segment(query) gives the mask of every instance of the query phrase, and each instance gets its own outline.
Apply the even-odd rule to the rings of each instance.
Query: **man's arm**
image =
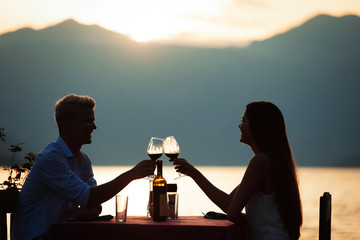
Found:
[[[155,161],[149,160],[143,160],[134,167],[128,171],[120,175],[111,181],[98,186],[92,187],[90,190],[90,194],[87,206],[87,208],[91,209],[110,199],[114,196],[129,184],[133,180],[148,176],[153,174],[155,169]]]
[[[102,209],[101,205],[91,209],[84,207],[86,208],[79,208],[75,210],[68,212],[65,213],[61,216],[60,221],[66,221],[70,218],[79,217],[95,217],[99,216],[102,210]]]

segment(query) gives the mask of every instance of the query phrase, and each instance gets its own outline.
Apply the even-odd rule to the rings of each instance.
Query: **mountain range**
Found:
[[[251,148],[239,142],[240,134],[238,126],[246,104],[254,100],[267,100],[276,104],[282,111],[286,121],[288,135],[297,164],[301,166],[360,166],[360,17],[353,15],[338,17],[319,15],[288,31],[265,40],[254,42],[246,48],[205,48],[134,42],[125,35],[104,29],[97,25],[83,25],[71,19],[40,30],[25,28],[0,35],[0,127],[5,129],[7,142],[0,142],[0,165],[8,165],[12,154],[7,150],[9,145],[24,142],[23,153],[40,151],[50,142],[56,140],[58,134],[53,117],[54,105],[57,100],[65,95],[72,93],[92,96],[97,102],[95,110],[97,128],[93,134],[93,144],[83,146],[95,165],[132,165],[147,157],[146,148],[151,136],[164,137],[172,135],[177,138],[181,148],[180,157],[184,157],[196,165],[246,165],[252,155]]]

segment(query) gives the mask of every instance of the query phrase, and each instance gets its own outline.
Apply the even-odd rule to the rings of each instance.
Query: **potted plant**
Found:
[[[2,212],[12,212],[16,205],[17,199],[18,194],[21,189],[32,166],[35,160],[36,156],[34,153],[30,152],[24,157],[26,161],[21,165],[14,163],[16,153],[22,151],[21,145],[25,143],[20,143],[15,145],[10,145],[9,151],[12,152],[11,165],[4,167],[4,171],[5,170],[9,171],[9,175],[7,179],[2,183],[0,183],[0,198],[2,202]],[[0,127],[0,141],[6,142],[5,138],[4,129]]]

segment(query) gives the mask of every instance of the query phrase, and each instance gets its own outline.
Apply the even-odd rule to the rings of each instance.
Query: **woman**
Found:
[[[302,210],[299,192],[296,166],[291,151],[286,132],[284,119],[281,112],[274,104],[264,101],[251,102],[247,105],[240,124],[241,137],[240,142],[248,145],[252,148],[254,155],[250,161],[240,184],[229,194],[226,193],[217,188],[211,183],[193,166],[184,159],[179,158],[174,161],[177,171],[192,177],[208,197],[228,215],[228,219],[233,222],[240,222],[242,218],[242,211],[245,206],[246,210],[246,216],[249,227],[250,239],[298,239],[300,235],[300,228],[302,224]]]

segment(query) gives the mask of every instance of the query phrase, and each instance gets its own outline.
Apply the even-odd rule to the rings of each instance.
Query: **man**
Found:
[[[65,220],[70,217],[98,216],[101,211],[100,204],[108,200],[114,196],[133,180],[153,174],[155,167],[155,161],[143,160],[134,167],[111,181],[96,187],[90,159],[85,153],[81,152],[82,144],[91,144],[91,133],[96,129],[94,113],[95,100],[87,96],[82,96],[71,94],[57,101],[55,108],[55,118],[59,132],[59,137],[56,142],[49,144],[43,151],[39,153],[34,164],[20,193],[17,208],[13,217],[12,240],[41,239],[46,239],[52,224],[58,221]]]

